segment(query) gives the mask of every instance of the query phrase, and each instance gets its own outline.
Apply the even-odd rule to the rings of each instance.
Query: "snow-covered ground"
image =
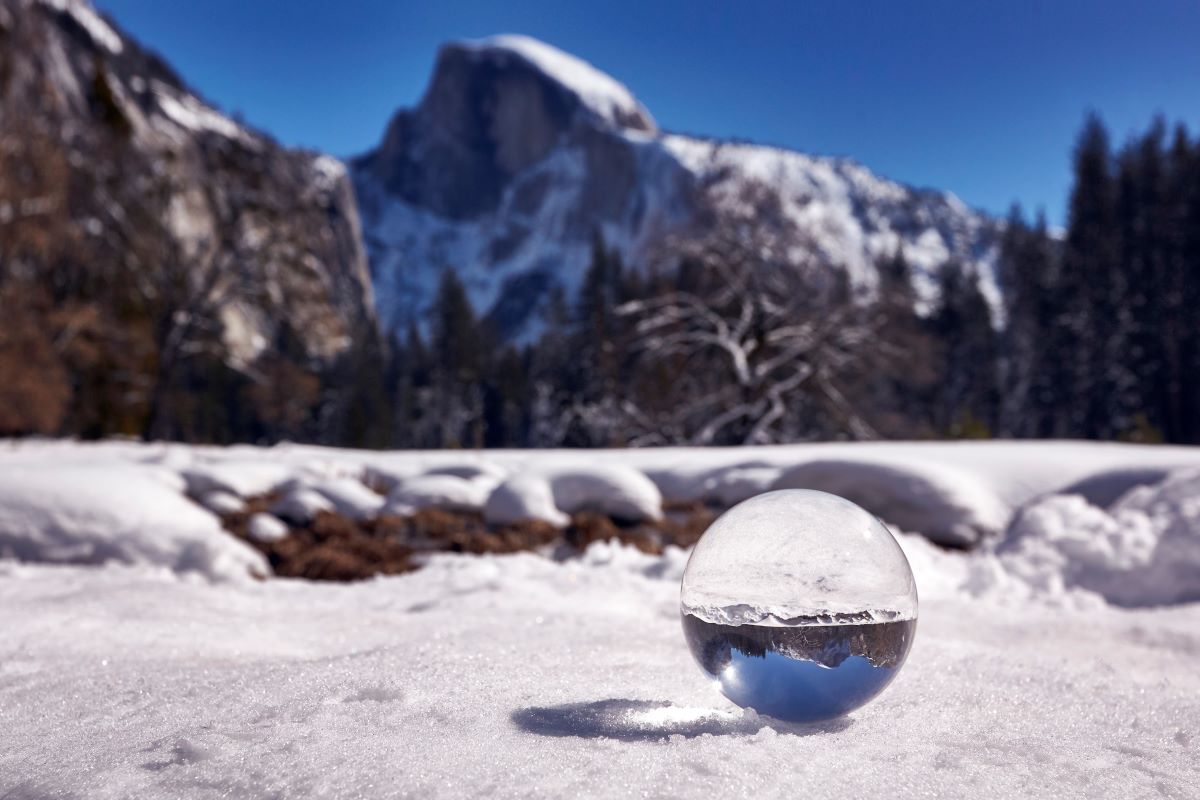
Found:
[[[1077,444],[814,445],[746,450],[375,454],[302,447],[224,449],[50,442],[0,445],[0,578],[0,797],[782,796],[1200,797],[1200,603],[1200,569],[1200,450]],[[578,557],[433,555],[419,572],[352,584],[244,579],[256,555],[186,496],[226,505],[281,486],[370,514],[356,481],[411,503],[449,495],[456,504],[486,503],[497,491],[564,514],[601,505],[629,516],[657,513],[650,503],[748,493],[801,479],[853,488],[858,474],[876,511],[943,528],[939,537],[983,538],[971,552],[942,550],[916,534],[901,535],[922,600],[915,646],[899,678],[879,699],[842,720],[815,727],[790,727],[732,707],[700,676],[678,630],[678,584],[687,553],[673,548],[657,556],[599,542]],[[1104,507],[1055,494],[1073,486]]]

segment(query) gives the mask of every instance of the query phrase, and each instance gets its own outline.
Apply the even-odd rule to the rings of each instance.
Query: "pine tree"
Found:
[[[1118,248],[1114,183],[1111,170],[1111,155],[1108,134],[1099,118],[1092,114],[1086,121],[1074,153],[1075,179],[1069,202],[1068,227],[1061,278],[1057,290],[1064,304],[1057,324],[1062,326],[1059,357],[1064,363],[1059,378],[1068,390],[1065,400],[1066,424],[1055,431],[1059,435],[1108,438],[1115,432],[1113,398],[1122,388],[1110,369],[1125,350],[1117,309],[1124,286]]]
[[[484,434],[482,377],[488,360],[485,348],[488,339],[484,336],[464,286],[453,269],[445,269],[431,309],[431,410],[436,418],[438,447],[482,447]]]
[[[937,308],[930,320],[930,328],[942,346],[942,363],[939,399],[936,420],[943,434],[955,437],[989,437],[997,426],[998,390],[996,369],[998,358],[998,343],[989,307],[979,288],[977,274],[956,262],[944,264],[939,277],[940,298]]]

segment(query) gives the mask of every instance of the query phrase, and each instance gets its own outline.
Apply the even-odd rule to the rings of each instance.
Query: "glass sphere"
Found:
[[[681,614],[686,641],[699,666],[731,701],[765,715],[790,722],[812,722],[844,715],[873,699],[893,680],[907,657],[917,625],[917,591],[908,561],[891,533],[879,520],[855,504],[831,494],[809,490],[781,490],[758,495],[730,509],[712,524],[695,546],[684,572],[681,590]]]

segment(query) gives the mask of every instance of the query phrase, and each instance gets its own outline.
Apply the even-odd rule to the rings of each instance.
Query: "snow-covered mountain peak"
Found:
[[[385,327],[400,330],[423,319],[442,271],[457,270],[479,311],[488,315],[502,336],[519,342],[537,336],[546,300],[556,288],[572,295],[586,271],[597,234],[634,269],[650,269],[671,241],[696,230],[702,206],[716,202],[718,219],[746,211],[738,205],[769,199],[784,213],[779,220],[763,215],[763,225],[782,223],[797,261],[816,262],[843,273],[857,296],[871,302],[879,285],[878,264],[901,252],[911,267],[918,311],[928,311],[936,300],[943,268],[969,268],[995,308],[1000,304],[994,269],[998,223],[946,193],[916,189],[881,177],[853,161],[752,144],[708,140],[662,132],[627,88],[583,61],[529,37],[507,35],[442,46],[428,89],[417,108],[400,110],[390,122],[380,146],[350,164],[362,213],[379,317]]]
[[[656,125],[650,113],[623,84],[585,61],[539,40],[521,34],[503,34],[481,39],[451,43],[448,48],[460,48],[483,57],[501,60],[509,58],[519,59],[535,68],[548,78],[577,96],[586,108],[614,127],[648,131],[656,130]]]

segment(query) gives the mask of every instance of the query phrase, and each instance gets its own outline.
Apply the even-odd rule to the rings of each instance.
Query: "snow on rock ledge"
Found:
[[[258,553],[223,531],[216,517],[186,499],[155,468],[117,463],[104,465],[34,466],[0,473],[0,556],[26,561],[83,564],[117,563],[161,566],[182,574],[197,574],[213,580],[244,580],[255,574],[270,575],[270,568]]]

